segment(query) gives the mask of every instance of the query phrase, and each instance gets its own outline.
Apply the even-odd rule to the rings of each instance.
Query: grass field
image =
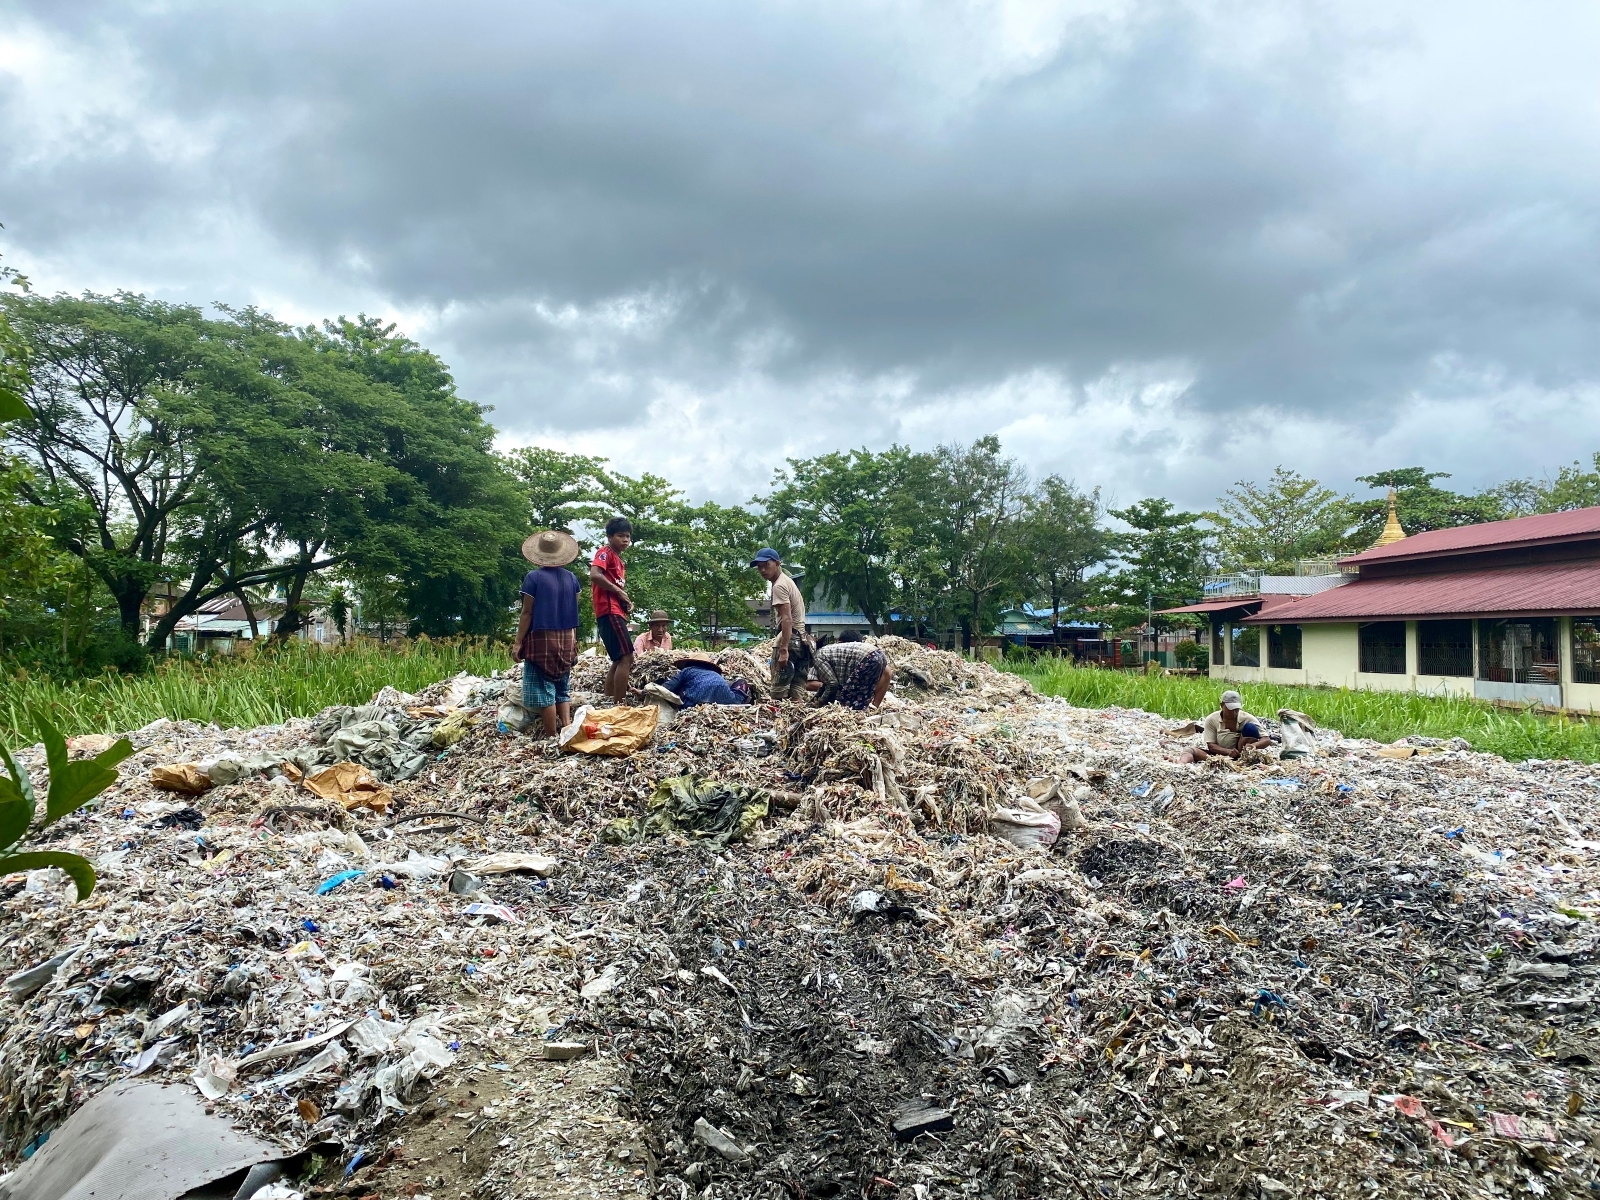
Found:
[[[209,660],[171,659],[140,675],[108,675],[67,683],[41,677],[0,677],[0,737],[13,746],[35,740],[30,712],[37,708],[49,713],[65,734],[134,730],[160,717],[216,723],[225,727],[250,727],[278,723],[289,717],[312,715],[332,704],[362,704],[387,683],[402,691],[414,691],[464,670],[483,675],[512,665],[503,647],[491,650],[479,642],[418,641],[397,649],[366,641],[335,649],[297,643],[259,653],[216,657]]]
[[[1130,672],[1075,667],[1054,658],[1032,663],[1007,662],[1004,667],[1026,677],[1040,693],[1063,697],[1077,706],[1143,708],[1169,717],[1197,719],[1216,709],[1219,692],[1230,685],[1240,691],[1248,711],[1271,718],[1279,707],[1292,707],[1349,736],[1389,741],[1416,734],[1442,738],[1463,737],[1479,750],[1499,754],[1508,759],[1564,758],[1600,763],[1600,723],[1501,708],[1469,700],[1394,693],[1247,683],[1227,684],[1205,678],[1143,675]]]

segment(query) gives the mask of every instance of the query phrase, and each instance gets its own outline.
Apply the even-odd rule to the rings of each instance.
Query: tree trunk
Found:
[[[273,634],[273,639],[280,642],[287,642],[288,638],[306,627],[307,623],[301,609],[304,586],[311,572],[311,565],[315,560],[315,555],[320,546],[313,547],[301,541],[298,566],[287,594],[285,609]]]
[[[1052,571],[1051,578],[1052,618],[1051,637],[1053,653],[1059,656],[1059,647],[1060,643],[1059,628],[1060,598],[1059,576]]]
[[[257,618],[245,590],[241,587],[236,593],[245,611],[250,627],[253,642],[259,639],[259,628]]]
[[[138,643],[141,636],[141,624],[143,606],[148,594],[147,590],[131,580],[119,581],[121,586],[111,589],[117,601],[120,622],[125,632],[133,642]]]

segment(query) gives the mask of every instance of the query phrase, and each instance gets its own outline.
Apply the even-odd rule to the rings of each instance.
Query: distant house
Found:
[[[232,653],[238,643],[252,640],[250,615],[237,597],[225,594],[206,601],[193,613],[179,619],[169,637],[167,649],[183,653]],[[305,623],[296,635],[301,640],[324,644],[341,640],[331,615],[325,608],[315,608],[308,615]],[[263,639],[271,637],[284,610],[283,601],[265,601],[254,607],[257,636]],[[147,625],[152,624],[165,611],[166,597],[157,597],[151,613],[146,616]]]
[[[1271,577],[1261,577],[1252,596],[1247,589],[1172,611],[1204,614],[1211,625],[1213,678],[1241,681],[1262,681],[1446,694],[1591,712],[1600,711],[1600,507],[1406,535],[1395,520],[1375,547],[1338,562],[1339,572],[1302,594],[1286,594]]]

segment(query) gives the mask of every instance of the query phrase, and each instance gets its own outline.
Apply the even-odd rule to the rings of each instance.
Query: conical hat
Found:
[[[530,536],[522,544],[522,554],[529,562],[541,567],[560,567],[572,562],[580,553],[578,544],[571,534],[556,530],[546,530]]]

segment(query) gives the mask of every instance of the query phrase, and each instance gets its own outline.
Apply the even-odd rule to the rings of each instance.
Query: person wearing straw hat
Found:
[[[571,720],[569,676],[577,657],[578,597],[580,582],[565,566],[579,556],[578,542],[569,534],[555,529],[533,534],[522,545],[523,556],[536,567],[526,575],[521,588],[522,607],[512,657],[523,664],[522,706],[540,713],[545,734],[552,737]]]
[[[674,648],[670,630],[670,618],[667,612],[658,609],[651,612],[648,621],[648,629],[638,635],[634,642],[635,655],[654,651],[670,651]]]

